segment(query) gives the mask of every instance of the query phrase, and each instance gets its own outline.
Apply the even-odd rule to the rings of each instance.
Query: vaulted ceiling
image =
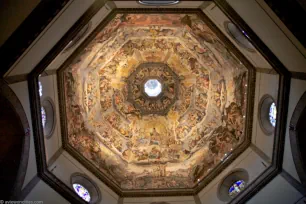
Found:
[[[148,189],[170,190],[177,189],[192,189],[209,174],[216,174],[215,167],[222,165],[237,147],[250,139],[245,137],[247,128],[245,127],[247,103],[253,104],[252,96],[248,102],[247,88],[253,84],[248,81],[249,70],[244,66],[204,19],[194,13],[135,14],[118,13],[104,26],[91,35],[88,41],[79,52],[72,57],[62,66],[59,76],[62,81],[60,90],[64,107],[62,113],[65,123],[64,145],[68,147],[73,154],[84,158],[82,163],[89,163],[95,167],[95,172],[106,178],[110,185],[123,190],[133,190],[144,191]],[[150,96],[150,92],[159,87],[160,91]]]
[[[102,194],[102,203],[119,203],[142,202],[140,198],[126,197],[143,197],[143,202],[166,201],[171,197],[185,203],[184,196],[189,197],[191,203],[218,203],[227,201],[231,203],[245,203],[260,191],[252,202],[258,203],[264,193],[282,202],[289,203],[286,199],[297,200],[298,195],[293,195],[288,183],[289,174],[298,179],[291,153],[288,131],[292,133],[294,126],[287,124],[303,86],[305,60],[298,45],[283,29],[264,6],[266,1],[180,1],[178,5],[146,7],[135,1],[92,1],[69,1],[69,5],[62,2],[52,1],[42,1],[46,8],[33,15],[2,48],[2,52],[10,56],[2,59],[4,77],[20,100],[29,120],[30,128],[26,129],[31,137],[30,153],[25,183],[31,187],[36,174],[43,181],[32,191],[33,199],[44,200],[45,194],[41,194],[41,185],[47,184],[71,203],[84,203],[73,190],[73,177],[77,171],[93,183],[96,191]],[[243,179],[247,185],[237,196],[231,197],[228,192],[233,181]],[[269,122],[268,106],[264,107],[262,102],[265,97],[276,105],[277,113],[273,118],[277,124]],[[41,111],[47,100],[51,103],[53,113],[46,112],[46,121],[41,121]],[[238,171],[245,172],[245,177],[231,179]],[[263,125],[263,121],[272,128],[268,136]],[[52,134],[46,134],[46,125],[52,129]],[[282,185],[282,193],[272,186]],[[39,94],[38,85],[42,85],[43,94]],[[273,182],[280,178],[284,180],[280,183]]]

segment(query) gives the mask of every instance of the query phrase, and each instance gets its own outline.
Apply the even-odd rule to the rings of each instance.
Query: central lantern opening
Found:
[[[150,79],[146,81],[144,85],[144,90],[146,94],[150,97],[157,97],[162,91],[162,84],[156,79]]]

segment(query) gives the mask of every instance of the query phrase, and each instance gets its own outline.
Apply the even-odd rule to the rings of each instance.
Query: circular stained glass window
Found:
[[[274,99],[269,95],[267,94],[263,96],[262,97],[259,103],[259,112],[258,116],[259,120],[259,124],[264,134],[269,135],[271,135],[274,131],[276,124],[276,118],[277,114],[276,103]]]
[[[139,0],[139,3],[143,5],[154,6],[159,6],[172,5],[177,4],[180,2],[177,0],[158,0],[160,1],[156,0]]]
[[[75,183],[74,185],[73,183],[73,187],[75,191],[81,198],[87,202],[90,202],[91,198],[89,192],[86,188],[79,184]]]
[[[250,51],[254,51],[255,49],[253,45],[249,42],[248,38],[249,38],[246,32],[242,30],[241,30],[234,24],[230,22],[225,22],[225,27],[230,36],[241,46],[244,48],[245,48]]]
[[[48,140],[53,134],[54,129],[55,127],[55,114],[53,102],[51,98],[47,97],[42,101],[41,108],[41,115],[42,123],[44,134]]]
[[[274,102],[270,105],[269,114],[269,120],[272,126],[275,127],[276,123],[276,114],[277,116],[276,104]]]
[[[72,48],[73,47],[87,34],[91,27],[91,22],[87,23],[89,24],[86,24],[68,44],[65,50],[63,51],[65,52]]]
[[[39,80],[39,92],[40,98],[42,96],[42,92],[43,90],[41,82]]]
[[[241,180],[236,181],[231,187],[230,187],[228,192],[230,197],[233,197],[240,193],[245,187],[246,185],[245,181]]]
[[[144,90],[147,95],[151,97],[155,97],[159,95],[162,91],[162,86],[160,82],[156,79],[149,79],[144,85]]]
[[[41,107],[41,116],[43,128],[45,127],[47,119],[46,115],[46,111],[45,111],[44,107]]]

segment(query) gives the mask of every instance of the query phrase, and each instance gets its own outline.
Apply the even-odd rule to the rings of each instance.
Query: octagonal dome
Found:
[[[123,191],[154,189],[165,191],[173,189],[192,189],[218,166],[223,165],[223,161],[241,144],[245,141],[245,129],[248,76],[248,70],[232,53],[203,20],[195,14],[117,14],[107,25],[92,36],[82,51],[69,60],[62,69],[60,76],[63,81],[61,88],[65,92],[63,100],[65,108],[63,117],[66,121],[65,145],[83,157],[112,185]]]

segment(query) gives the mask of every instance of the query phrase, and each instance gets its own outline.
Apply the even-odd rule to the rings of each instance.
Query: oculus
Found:
[[[230,187],[228,192],[230,197],[234,197],[238,194],[245,188],[246,184],[244,180],[239,180],[235,182],[234,182],[232,186]]]
[[[95,204],[100,202],[101,200],[101,196],[100,191],[98,187],[89,177],[84,174],[78,173],[73,173],[70,178],[71,186],[78,195],[84,200],[90,204]]]
[[[129,76],[127,80],[128,92],[127,99],[142,115],[153,114],[166,115],[171,107],[177,99],[178,90],[180,85],[178,77],[172,70],[169,66],[163,63],[154,63],[144,63],[140,64],[136,70]]]
[[[68,44],[65,50],[63,51],[66,52],[72,48],[87,34],[91,27],[91,22],[90,22],[84,26]]]
[[[159,6],[172,5],[177,4],[180,2],[177,0],[139,0],[138,2],[143,5],[154,6]]]
[[[144,90],[146,94],[150,97],[155,97],[159,95],[162,91],[162,86],[160,82],[156,79],[150,79],[146,81],[144,85]]]
[[[225,27],[225,28],[228,33],[237,43],[237,44],[246,49],[249,51],[250,51],[254,52],[255,50],[254,46],[252,45],[248,39],[249,38],[246,32],[242,30],[241,30],[234,24],[231,22],[227,21],[224,23]]]
[[[46,112],[44,107],[41,107],[41,116],[42,124],[43,128],[44,128],[46,124],[47,118]]]
[[[259,124],[263,132],[267,135],[271,135],[274,131],[276,123],[277,112],[276,108],[276,104],[273,99],[272,96],[268,95],[264,95],[261,99],[259,103],[259,109],[258,114]]]
[[[269,120],[272,126],[275,127],[276,123],[276,114],[277,116],[276,104],[274,102],[270,105],[269,114]]]
[[[224,202],[228,202],[237,195],[243,190],[245,189],[249,180],[249,176],[247,171],[243,169],[239,169],[235,170],[231,173],[227,175],[219,185],[218,196],[219,199]]]
[[[87,202],[90,202],[91,198],[89,193],[87,189],[86,188],[79,184],[75,183],[74,185],[73,183],[73,188],[74,190],[78,195],[79,196],[84,200]]]
[[[44,135],[49,139],[52,135],[54,131],[55,125],[55,111],[54,107],[55,107],[53,102],[51,98],[47,97],[49,98],[45,98],[42,102],[41,112],[43,129],[44,131]]]

